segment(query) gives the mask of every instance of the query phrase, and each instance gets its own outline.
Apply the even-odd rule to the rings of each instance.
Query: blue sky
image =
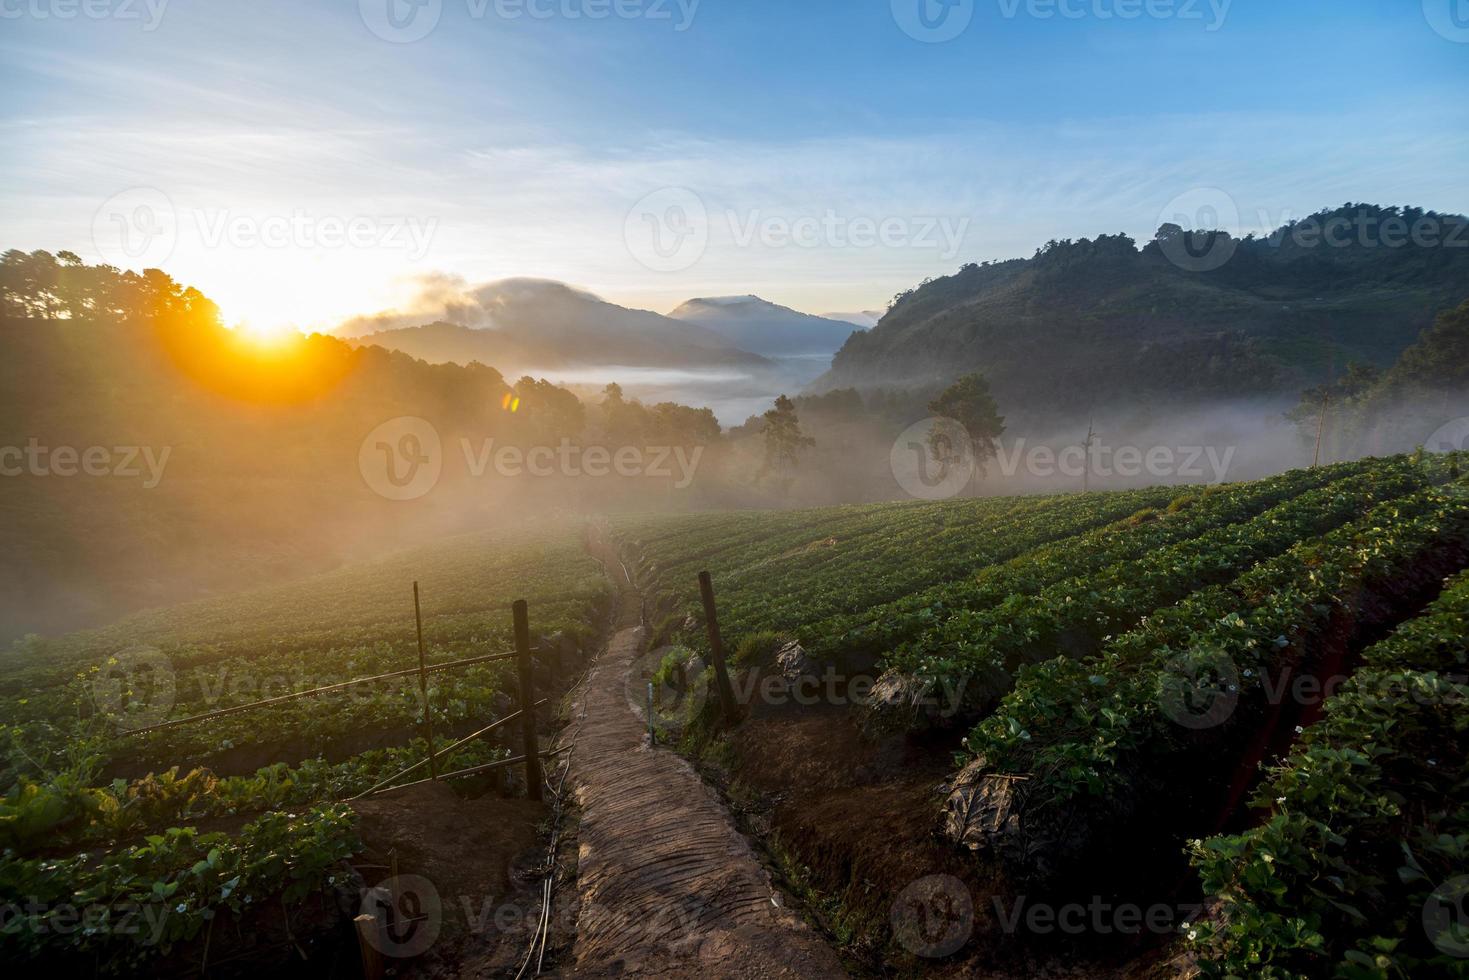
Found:
[[[0,122],[0,219],[7,247],[63,249],[125,265],[157,264],[219,299],[228,317],[322,328],[353,314],[413,308],[423,287],[530,275],[566,280],[622,303],[666,311],[691,296],[752,292],[812,312],[880,307],[896,292],[970,261],[1027,255],[1045,239],[1124,231],[1141,238],[1180,210],[1248,232],[1352,199],[1469,212],[1469,2],[1458,0],[948,0],[877,0],[373,0],[213,2],[151,0],[0,0],[0,78],[8,95]],[[147,224],[149,235],[127,237],[130,221]]]

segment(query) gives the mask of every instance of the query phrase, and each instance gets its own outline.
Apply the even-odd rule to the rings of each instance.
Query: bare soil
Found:
[[[649,744],[645,720],[636,713],[627,695],[627,677],[643,647],[645,631],[638,625],[642,598],[624,576],[618,629],[587,681],[578,706],[571,776],[581,814],[577,891],[579,910],[572,977],[645,977],[814,978],[846,976],[839,960],[818,934],[791,910],[791,899],[780,892],[719,799],[685,760],[670,750]],[[619,570],[615,555],[603,556],[608,569]]]

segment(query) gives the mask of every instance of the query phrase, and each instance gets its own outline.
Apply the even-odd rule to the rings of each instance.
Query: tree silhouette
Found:
[[[996,442],[1005,430],[1005,420],[999,413],[987,380],[982,374],[972,373],[959,378],[927,406],[934,415],[955,420],[962,425],[969,437],[976,465],[982,474],[986,462],[996,455]],[[929,443],[937,456],[947,451],[931,434]]]
[[[762,478],[772,473],[780,474],[789,483],[788,473],[798,465],[800,449],[815,445],[815,440],[802,432],[795,404],[788,396],[782,394],[774,401],[774,407],[763,414],[765,455],[761,473]]]

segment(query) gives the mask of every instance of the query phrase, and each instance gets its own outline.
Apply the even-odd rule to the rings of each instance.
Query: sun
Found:
[[[241,338],[258,347],[267,348],[279,348],[301,338],[302,334],[295,326],[289,323],[258,321],[241,321],[235,328]]]

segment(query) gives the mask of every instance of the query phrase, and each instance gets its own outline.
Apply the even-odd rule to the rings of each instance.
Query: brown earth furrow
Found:
[[[643,631],[635,625],[638,596],[624,583],[621,606],[626,617],[583,687],[570,777],[581,812],[578,876],[579,909],[572,975],[582,977],[619,976],[769,978],[845,977],[836,954],[790,909],[745,839],[738,833],[722,803],[687,762],[671,751],[648,745],[645,720],[630,706],[624,683],[643,647]]]

